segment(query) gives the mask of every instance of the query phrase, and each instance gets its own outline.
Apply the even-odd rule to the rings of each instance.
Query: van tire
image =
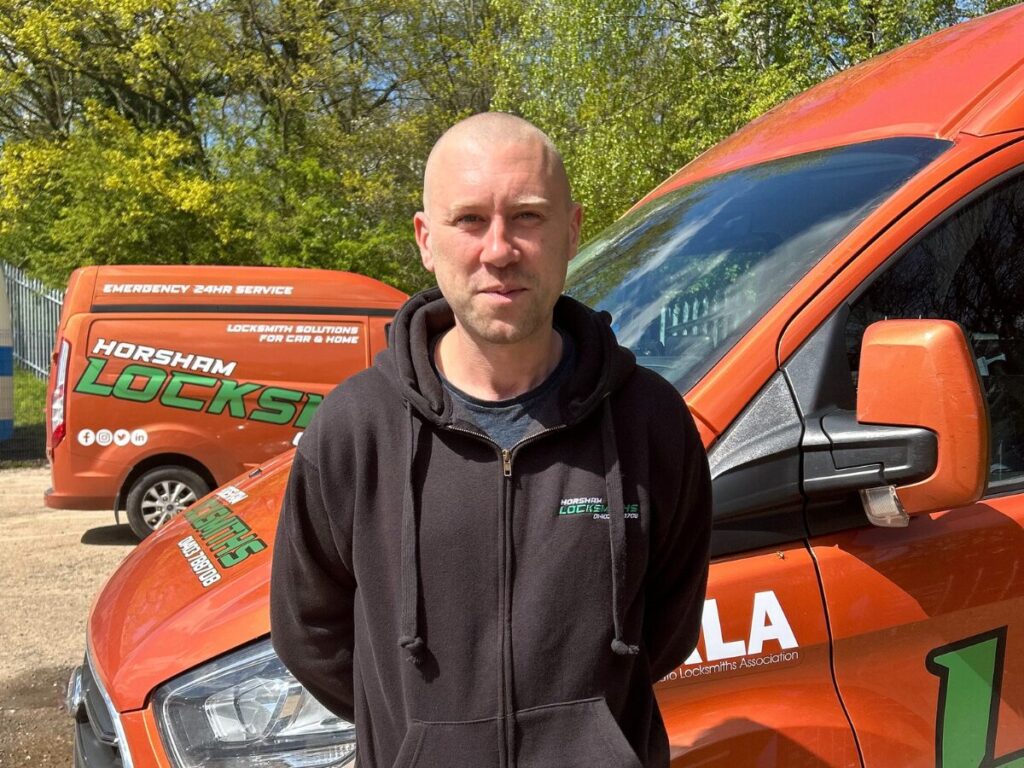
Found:
[[[141,541],[172,517],[208,493],[210,489],[205,480],[195,472],[182,466],[163,466],[146,471],[132,484],[126,499],[127,519],[132,530]]]

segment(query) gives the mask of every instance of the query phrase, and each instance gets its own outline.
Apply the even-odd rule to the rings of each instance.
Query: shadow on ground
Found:
[[[0,766],[30,766],[34,768],[66,768],[72,760],[73,721],[63,708],[63,703],[70,671],[70,667],[50,667],[29,671],[0,685],[0,698],[3,702],[4,711],[0,718]]]
[[[11,438],[0,442],[0,463],[7,462],[45,462],[46,433],[44,424],[18,425],[16,424]]]
[[[120,546],[138,544],[138,539],[127,524],[116,524],[93,528],[85,531],[80,540],[82,544],[105,546]]]
[[[47,667],[39,669],[32,669],[10,680],[0,684],[0,698],[4,703],[5,708],[13,709],[18,708],[22,709],[29,708],[60,709],[63,705],[71,669],[67,667]]]

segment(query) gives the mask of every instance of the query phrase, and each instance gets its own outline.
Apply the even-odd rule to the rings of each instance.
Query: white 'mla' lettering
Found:
[[[726,641],[723,637],[717,601],[713,598],[705,601],[702,617],[702,635],[708,662],[762,653],[766,641],[775,640],[783,650],[799,647],[788,620],[774,591],[755,592],[749,634],[746,643],[741,639]],[[686,665],[702,664],[703,660],[696,648],[685,661]]]

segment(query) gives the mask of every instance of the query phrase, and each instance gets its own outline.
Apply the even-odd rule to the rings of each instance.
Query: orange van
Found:
[[[681,170],[579,254],[572,264],[568,292],[612,314],[619,338],[676,385],[697,418],[709,455],[715,492],[713,559],[699,646],[656,687],[676,766],[1020,768],[1024,763],[1024,44],[1024,5],[937,34],[853,69],[779,107]],[[272,540],[290,458],[282,455],[192,507],[127,558],[98,597],[88,623],[86,659],[68,691],[78,754],[101,766],[351,766],[358,751],[350,724],[327,713],[286,673],[269,644],[268,593]],[[229,527],[253,542],[243,554],[223,545]]]
[[[340,380],[366,367],[385,343],[385,326],[406,295],[378,281],[357,274],[305,269],[171,265],[167,266],[108,266],[77,269],[70,278],[59,324],[49,385],[47,451],[54,485],[44,496],[48,508],[125,510],[132,529],[141,538],[218,485],[295,444],[323,396]]]

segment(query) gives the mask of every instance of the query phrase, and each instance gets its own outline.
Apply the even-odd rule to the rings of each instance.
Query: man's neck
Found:
[[[543,383],[556,367],[561,359],[563,345],[561,336],[553,327],[549,327],[549,333],[513,344],[497,344],[479,343],[457,325],[440,339],[435,348],[435,364],[444,377],[456,388],[477,399],[489,401],[508,400],[528,392]]]

